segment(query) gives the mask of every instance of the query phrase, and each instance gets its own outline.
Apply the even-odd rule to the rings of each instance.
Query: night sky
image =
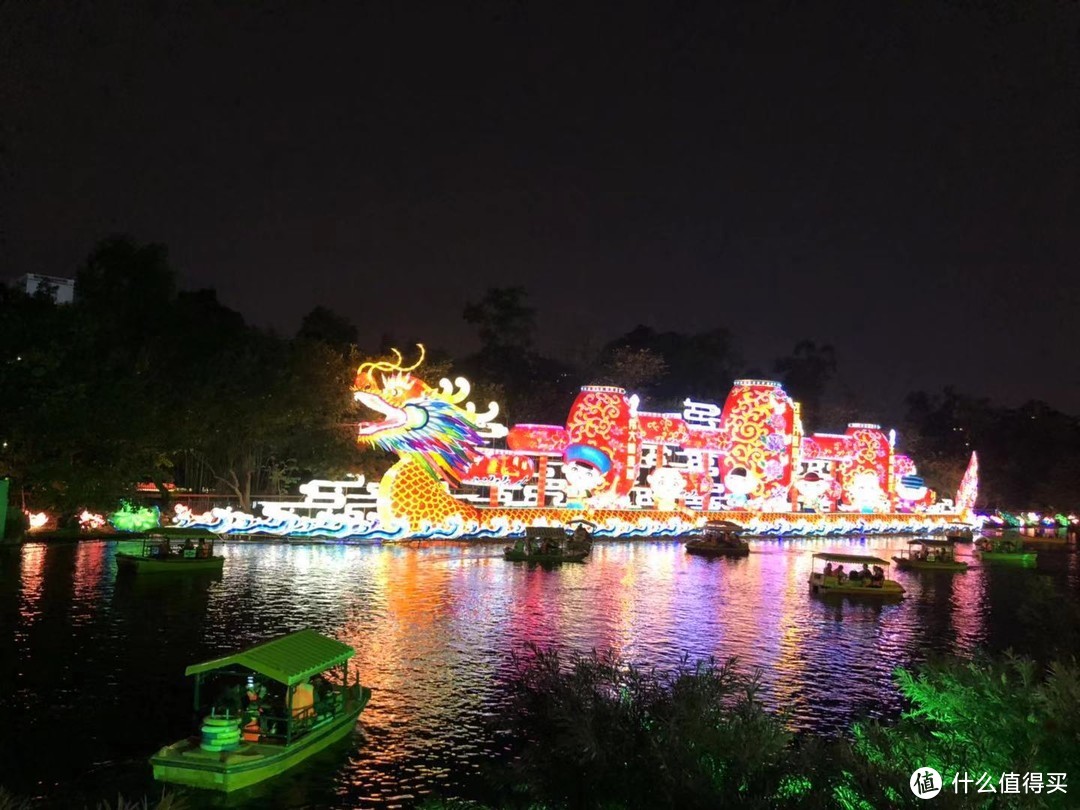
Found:
[[[324,304],[354,319],[369,346],[385,331],[463,353],[476,347],[460,309],[491,285],[524,285],[539,313],[541,349],[571,359],[642,322],[661,329],[731,328],[748,363],[766,370],[801,337],[836,345],[843,383],[861,391],[870,410],[894,411],[908,390],[950,385],[1012,404],[1034,397],[1080,413],[1080,355],[1075,334],[1080,303],[1080,5],[1065,2],[635,3],[193,3],[93,3],[1,3],[0,13],[0,277],[32,272],[71,276],[97,240],[113,232],[167,244],[186,287],[210,286],[251,321],[290,334],[313,305]]]

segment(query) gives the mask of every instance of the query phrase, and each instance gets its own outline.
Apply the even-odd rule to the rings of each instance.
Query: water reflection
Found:
[[[497,745],[484,724],[498,709],[510,655],[528,643],[579,651],[611,649],[637,663],[669,668],[683,658],[734,657],[763,671],[764,699],[786,713],[791,728],[831,732],[847,729],[856,714],[890,714],[899,708],[890,673],[939,652],[971,653],[982,644],[1000,648],[1016,643],[1020,631],[1014,619],[1031,570],[973,567],[965,574],[892,571],[908,592],[902,603],[810,598],[806,584],[813,551],[865,552],[891,558],[904,539],[754,540],[750,557],[711,559],[687,555],[677,542],[597,543],[587,564],[551,568],[505,563],[496,545],[430,544],[419,547],[223,543],[223,575],[116,577],[113,544],[29,545],[0,574],[0,654],[0,725],[22,743],[14,758],[0,761],[0,784],[62,806],[82,806],[122,790],[137,795],[154,791],[146,759],[158,747],[189,731],[191,686],[183,676],[184,666],[308,625],[352,644],[358,652],[352,665],[375,695],[362,716],[364,734],[320,754],[319,762],[287,774],[264,791],[227,798],[200,796],[199,802],[252,807],[406,806],[432,790],[461,791]],[[1076,586],[1077,554],[1062,551],[1040,555],[1039,571],[1062,587]],[[61,728],[72,757],[62,765],[51,755]]]

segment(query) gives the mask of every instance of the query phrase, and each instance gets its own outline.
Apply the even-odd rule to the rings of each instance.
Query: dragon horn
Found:
[[[392,362],[388,360],[370,361],[361,364],[357,371],[358,376],[368,371],[376,371],[391,372],[395,371],[404,372],[410,372],[418,367],[423,362],[426,352],[423,344],[418,343],[417,345],[420,350],[420,355],[416,362],[412,365],[408,367],[402,367],[402,354],[396,349],[390,349],[395,358]]]

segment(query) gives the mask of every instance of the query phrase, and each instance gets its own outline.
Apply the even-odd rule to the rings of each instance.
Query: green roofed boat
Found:
[[[201,724],[200,734],[163,747],[150,759],[155,780],[226,792],[242,789],[280,774],[350,733],[372,692],[357,681],[348,684],[348,660],[355,654],[352,647],[311,630],[302,630],[228,656],[187,667],[185,674],[195,677],[195,713]]]
[[[984,562],[1009,563],[1029,567],[1037,564],[1037,555],[1035,551],[1025,550],[1022,539],[1009,536],[992,538],[983,536],[977,542],[980,559]]]
[[[814,562],[809,580],[811,594],[826,595],[842,595],[877,598],[902,598],[905,591],[900,584],[884,577],[884,571],[890,565],[888,561],[875,556],[832,553],[817,553],[813,555]],[[862,575],[854,566],[861,564],[869,568],[872,564],[878,571],[871,571],[869,576]],[[819,559],[826,563],[825,570],[820,572],[813,569]],[[843,571],[843,564],[852,564],[850,575]],[[836,569],[831,565],[838,562]]]
[[[188,536],[173,539],[166,535],[152,535],[140,540],[122,542],[115,555],[118,571],[131,571],[145,573],[172,573],[202,571],[221,572],[224,562],[224,556],[214,556],[214,535]]]
[[[926,539],[916,539],[909,541],[907,551],[898,556],[894,556],[893,560],[900,570],[927,570],[957,572],[965,572],[969,567],[967,563],[956,559],[954,543],[948,540]]]

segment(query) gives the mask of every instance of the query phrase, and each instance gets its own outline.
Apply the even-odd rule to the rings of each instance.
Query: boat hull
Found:
[[[570,552],[558,555],[528,554],[507,549],[504,553],[504,557],[507,561],[522,562],[552,563],[573,562],[583,562],[588,555],[589,551],[584,551]]]
[[[699,556],[712,557],[741,557],[749,555],[749,546],[745,545],[736,547],[725,547],[701,543],[697,545],[692,541],[687,543],[685,547],[687,553]]]
[[[1030,566],[1036,564],[1037,560],[1037,554],[1033,552],[1010,553],[1002,552],[993,552],[981,551],[979,554],[981,560],[985,562],[991,562]]]
[[[197,741],[184,740],[162,749],[150,759],[155,780],[204,789],[231,792],[252,786],[282,773],[348,735],[355,727],[358,717],[370,698],[370,689],[362,687],[354,707],[320,728],[313,729],[300,740],[288,746],[279,746],[255,743],[244,743],[235,751],[216,753],[200,751]]]
[[[172,573],[202,571],[222,571],[224,560],[224,556],[216,556],[204,558],[189,558],[177,557],[164,559],[140,556],[119,552],[116,556],[118,570],[145,573]]]
[[[852,584],[827,583],[819,576],[812,576],[809,582],[809,587],[812,594],[823,596],[842,596],[863,597],[877,599],[902,599],[905,592],[903,587],[893,580],[886,579],[880,587],[876,587]]]
[[[968,570],[968,564],[964,562],[934,562],[897,557],[892,558],[898,569],[905,570],[919,570],[936,571],[963,572]]]

